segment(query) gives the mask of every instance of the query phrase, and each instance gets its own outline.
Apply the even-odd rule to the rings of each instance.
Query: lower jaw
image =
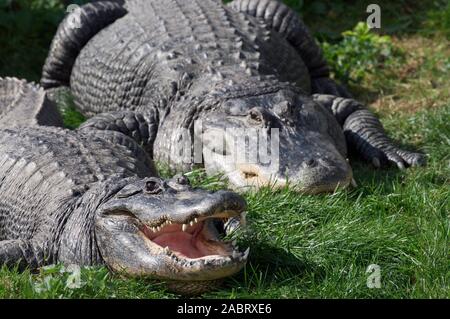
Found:
[[[334,182],[327,184],[316,185],[306,186],[302,186],[282,181],[276,181],[268,183],[257,181],[259,180],[247,180],[241,185],[231,185],[232,188],[237,191],[257,191],[263,187],[267,187],[271,189],[278,190],[288,188],[299,193],[307,195],[314,195],[322,193],[332,193],[338,189],[346,189],[351,183],[351,178],[348,179],[341,182]]]

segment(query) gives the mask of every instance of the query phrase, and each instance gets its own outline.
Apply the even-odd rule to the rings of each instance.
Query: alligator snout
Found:
[[[332,192],[339,188],[345,188],[350,185],[353,178],[352,170],[350,166],[343,161],[339,165],[335,165],[335,163],[324,160],[311,158],[301,163],[296,170],[289,173],[290,170],[273,172],[263,166],[255,165],[239,165],[236,175],[236,181],[240,176],[241,180],[242,188],[247,189],[257,189],[263,187],[268,187],[274,189],[280,189],[288,186],[302,193],[309,194],[314,194],[326,192]],[[234,184],[238,184],[237,180]]]

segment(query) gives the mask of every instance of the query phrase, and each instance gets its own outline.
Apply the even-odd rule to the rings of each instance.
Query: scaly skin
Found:
[[[39,125],[58,126],[62,126],[62,119],[55,106],[47,97],[43,89],[37,85],[28,83],[23,80],[19,80],[15,78],[0,78],[0,127],[6,127]]]
[[[190,188],[188,179],[182,176],[166,181],[159,178],[148,155],[132,138],[137,136],[135,131],[126,129],[132,116],[125,112],[117,116],[101,115],[88,121],[82,129],[75,131],[29,124],[35,121],[35,113],[21,114],[23,125],[1,123],[0,136],[0,265],[27,267],[33,269],[53,263],[85,265],[104,265],[125,275],[156,278],[169,282],[169,287],[180,293],[197,293],[213,288],[216,282],[239,271],[245,263],[249,253],[239,253],[232,244],[220,241],[218,233],[226,233],[224,221],[238,222],[246,202],[238,195],[227,191],[211,192]],[[40,88],[14,79],[0,80],[0,87],[8,86],[10,94],[16,92],[19,96],[15,99],[0,98],[0,102],[17,101],[12,105],[18,109],[39,109],[47,98]],[[106,130],[89,125],[91,120],[98,124],[100,119],[110,128]],[[151,138],[152,130],[148,127],[141,127],[141,137]],[[8,113],[15,110],[8,107]]]
[[[194,121],[202,121],[204,138],[203,163],[209,173],[224,172],[234,187],[284,186],[288,183],[307,193],[332,191],[351,182],[353,173],[347,161],[347,148],[354,150],[377,167],[392,162],[402,168],[426,163],[423,155],[400,150],[385,134],[379,121],[359,103],[353,100],[347,90],[329,78],[329,70],[321,51],[306,27],[295,13],[277,0],[235,0],[227,7],[217,0],[128,0],[123,4],[119,2],[97,2],[84,6],[80,11],[84,21],[79,29],[71,28],[67,18],[61,25],[52,45],[43,73],[42,83],[48,89],[69,85],[79,108],[87,117],[103,112],[133,111],[137,117],[151,120],[149,124],[157,129],[152,157],[180,171],[190,170],[196,161],[183,162],[175,144],[180,142],[180,129],[189,129],[191,142],[195,134]],[[243,144],[224,153],[224,146],[217,145],[217,140],[225,140],[229,144],[241,135],[239,129],[269,131],[273,128],[279,129],[280,136],[278,166],[265,165],[260,161],[253,163],[226,162],[226,159],[246,152]]]

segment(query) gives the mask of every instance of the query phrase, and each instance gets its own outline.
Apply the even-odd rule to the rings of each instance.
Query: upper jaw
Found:
[[[209,192],[198,189],[183,192],[155,195],[138,194],[127,198],[115,198],[102,205],[99,214],[104,215],[112,214],[119,211],[126,211],[131,213],[148,226],[153,227],[163,226],[161,225],[168,222],[180,224],[189,224],[196,219],[200,219],[212,216],[219,218],[224,213],[223,217],[231,217],[236,216],[245,211],[247,207],[246,202],[243,197],[235,193],[228,191]]]

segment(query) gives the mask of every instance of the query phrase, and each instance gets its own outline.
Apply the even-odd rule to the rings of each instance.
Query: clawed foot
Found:
[[[384,167],[390,164],[395,164],[399,169],[403,170],[408,167],[425,166],[427,161],[425,155],[420,153],[411,152],[400,149],[396,147],[388,147],[381,149],[377,149],[377,152],[369,159],[376,168]]]

